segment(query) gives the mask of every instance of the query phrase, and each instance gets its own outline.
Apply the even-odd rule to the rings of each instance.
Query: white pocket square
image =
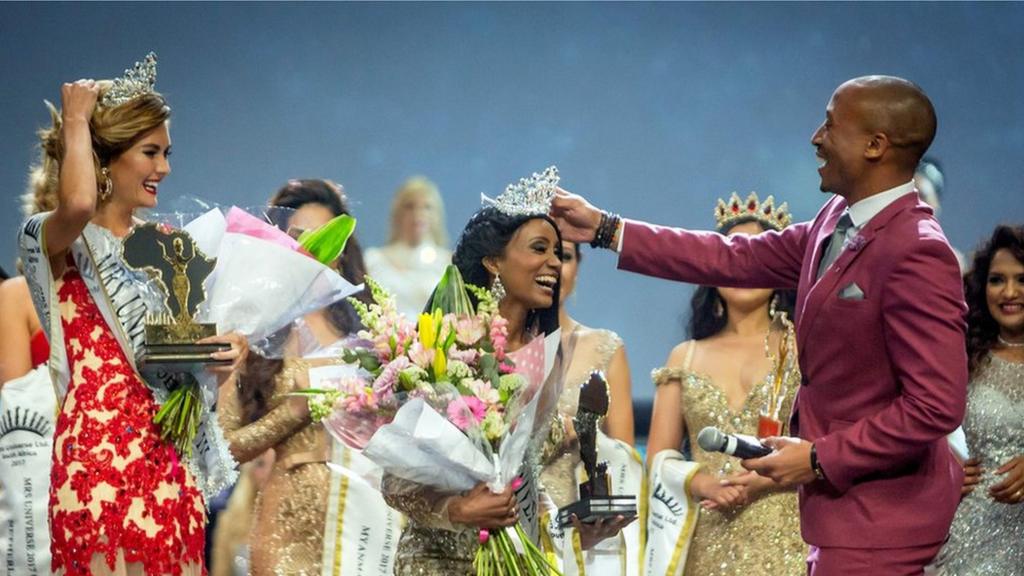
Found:
[[[861,288],[854,282],[852,282],[841,289],[838,295],[840,299],[849,300],[865,300],[865,295]]]

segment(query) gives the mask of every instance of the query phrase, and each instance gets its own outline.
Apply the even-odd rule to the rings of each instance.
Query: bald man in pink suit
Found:
[[[936,118],[929,98],[913,83],[894,77],[870,76],[847,81],[835,91],[812,142],[818,153],[822,191],[833,194],[813,220],[755,236],[731,236],[661,227],[622,219],[597,209],[580,197],[560,190],[551,207],[565,238],[619,249],[619,268],[652,276],[704,285],[797,289],[796,324],[802,381],[791,421],[792,437],[768,439],[775,452],[763,458],[744,461],[744,466],[786,487],[799,486],[802,535],[810,547],[807,573],[813,576],[918,575],[932,561],[946,537],[959,499],[963,473],[945,439],[962,422],[966,397],[965,307],[957,260],[930,208],[920,201],[912,182],[915,167],[935,136]]]

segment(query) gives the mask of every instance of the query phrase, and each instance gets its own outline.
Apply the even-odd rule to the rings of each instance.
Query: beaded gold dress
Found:
[[[968,385],[967,410],[963,424],[970,455],[980,459],[985,472],[980,483],[960,503],[951,527],[949,539],[939,557],[946,576],[1024,575],[1024,504],[1007,504],[994,501],[988,494],[989,489],[1007,477],[993,472],[1013,458],[1024,454],[1024,363],[1012,362],[990,354],[989,360],[978,369]]]
[[[766,495],[745,506],[725,511],[708,511],[698,507],[699,517],[683,573],[688,575],[743,576],[763,575],[768,576],[806,575],[807,546],[801,539],[797,493],[793,491]],[[695,346],[692,342],[687,351],[683,367],[668,367],[656,369],[652,374],[656,385],[681,385],[682,414],[695,461],[712,474],[727,475],[744,471],[736,458],[720,453],[708,453],[698,447],[696,438],[699,431],[707,426],[714,426],[728,434],[756,435],[760,408],[766,404],[768,396],[767,382],[754,386],[740,410],[733,413],[722,390],[705,375],[692,371],[690,367]],[[790,415],[794,397],[800,381],[800,374],[795,369],[788,383],[781,414]]]
[[[613,356],[622,345],[622,339],[610,330],[587,328],[577,324],[569,338],[572,350],[562,392],[557,403],[557,415],[560,419],[553,425],[558,426],[566,418],[570,419],[577,415],[580,389],[594,370],[606,372]],[[545,448],[543,469],[540,477],[543,490],[551,499],[557,508],[562,508],[578,500],[578,489],[575,472],[580,461],[578,440],[566,442],[549,442]]]
[[[474,576],[475,572],[472,563],[478,544],[478,528],[454,524],[448,520],[448,504],[453,496],[449,494],[443,494],[427,486],[417,484],[394,476],[384,475],[382,482],[382,492],[387,504],[405,514],[409,524],[403,529],[395,562],[394,576]]]
[[[247,426],[236,390],[229,391],[218,410],[222,427],[236,457],[241,462],[250,461],[272,447],[275,452],[275,460],[269,478],[257,498],[250,537],[250,573],[256,576],[286,574],[299,576],[320,574],[323,555],[323,541],[331,471],[326,464],[330,457],[330,440],[323,426],[312,422],[301,406],[305,399],[287,396],[292,392],[308,387],[308,369],[313,366],[341,363],[341,358],[300,359],[289,358],[275,379],[267,414]]]

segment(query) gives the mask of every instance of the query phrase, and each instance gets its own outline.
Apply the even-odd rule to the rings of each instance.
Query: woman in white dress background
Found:
[[[433,182],[421,175],[409,179],[398,188],[392,201],[388,242],[385,246],[368,249],[365,254],[367,273],[395,296],[399,311],[414,319],[422,310],[451,259],[445,223],[444,205],[439,190]]]

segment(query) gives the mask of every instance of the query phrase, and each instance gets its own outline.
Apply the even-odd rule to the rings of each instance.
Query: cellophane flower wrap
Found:
[[[202,321],[215,322],[220,333],[236,331],[247,337],[251,347],[268,358],[281,355],[280,343],[272,337],[276,332],[303,315],[331,304],[361,290],[362,286],[352,285],[326,264],[339,255],[355,226],[355,220],[346,215],[334,219],[316,230],[307,232],[297,240],[259,216],[255,216],[237,207],[232,207],[225,212],[216,207],[182,226],[206,255],[217,259],[213,272],[203,285],[207,295],[198,313]],[[206,382],[205,388],[196,378],[185,379],[185,384],[170,391],[154,418],[163,438],[173,443],[181,454],[189,456],[201,422],[204,396],[216,398],[215,381],[201,374]]]
[[[450,265],[435,291],[431,313],[421,314],[415,323],[397,312],[394,298],[369,277],[365,279],[374,300],[368,305],[350,298],[365,327],[356,342],[343,353],[346,361],[359,367],[354,375],[331,382],[331,387],[305,390],[314,420],[320,420],[334,437],[361,452],[388,474],[452,495],[469,490],[482,481],[496,494],[515,484],[532,436],[543,391],[545,339],[540,336],[516,353],[518,366],[506,352],[507,321],[498,314],[497,304],[487,290],[464,284],[456,267]],[[480,531],[480,546],[474,563],[479,575],[559,573],[517,523],[514,528]],[[475,307],[469,297],[470,291],[477,299]]]

